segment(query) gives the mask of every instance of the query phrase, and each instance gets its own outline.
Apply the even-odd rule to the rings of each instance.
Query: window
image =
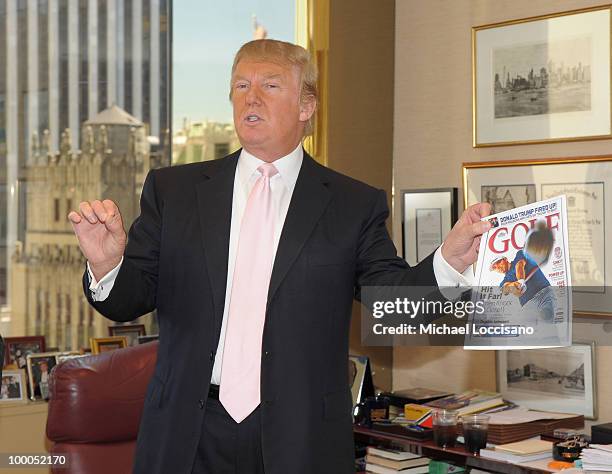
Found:
[[[216,143],[214,144],[215,152],[214,150],[215,159],[218,159],[223,157],[229,154],[230,150],[230,144],[228,143]]]
[[[173,133],[172,164],[182,164],[196,161],[218,159],[241,147],[234,130],[231,104],[228,98],[231,70],[234,55],[242,44],[262,35],[275,39],[292,42],[296,41],[296,5],[302,1],[272,0],[261,1],[239,0],[228,2],[218,2],[195,0],[184,0],[173,3],[173,78],[172,107]]]
[[[170,165],[168,102],[170,0],[129,0],[113,2],[79,0],[37,0],[0,2],[0,142],[0,332],[4,336],[45,335],[47,347],[78,349],[89,345],[89,338],[107,335],[108,321],[95,313],[82,294],[81,281],[84,261],[66,214],[78,202],[108,197],[117,201],[127,228],[136,216],[140,191],[149,168]],[[144,321],[152,332],[156,332],[154,318],[146,317]]]

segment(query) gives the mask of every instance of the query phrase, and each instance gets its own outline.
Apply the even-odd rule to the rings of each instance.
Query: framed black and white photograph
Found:
[[[48,352],[37,354],[31,354],[27,356],[27,368],[30,391],[30,400],[47,400],[49,396],[49,386],[52,368],[56,366],[58,362],[57,358],[60,353],[54,352]]]
[[[21,369],[17,369],[15,370],[4,370],[0,380],[0,404],[17,403],[27,401],[27,382],[25,370]]]
[[[564,12],[474,27],[472,31],[473,83],[473,143],[475,147],[499,145],[610,138],[612,134],[611,122],[610,41],[610,5]]]
[[[440,189],[427,189],[407,190],[401,191],[402,207],[402,245],[403,257],[412,267],[423,260],[439,247],[457,219],[457,188],[442,188]]]
[[[612,293],[609,288],[612,277],[612,250],[606,246],[606,236],[612,235],[612,156],[596,156],[592,157],[577,157],[531,160],[521,160],[463,163],[463,176],[464,204],[467,207],[477,202],[489,202],[497,212],[561,195],[565,195],[567,199],[568,231],[573,309],[574,317],[591,318],[612,318]]]
[[[486,202],[491,204],[491,215],[535,202],[536,192],[534,184],[513,184],[508,186],[489,185],[481,187],[481,202]]]
[[[563,413],[581,414],[590,419],[597,419],[595,348],[595,343],[576,343],[569,347],[521,350],[497,351],[497,374],[498,390],[504,398],[526,408]]]
[[[133,346],[138,345],[138,338],[142,336],[146,336],[146,330],[144,324],[127,324],[123,325],[115,325],[109,326],[109,336],[124,336],[127,338],[129,347]]]

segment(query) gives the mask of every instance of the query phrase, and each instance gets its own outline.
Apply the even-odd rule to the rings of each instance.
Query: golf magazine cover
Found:
[[[470,325],[472,329],[466,336],[465,347],[472,349],[502,349],[568,346],[572,342],[571,285],[566,200],[565,195],[553,198],[495,214],[485,218],[492,223],[491,229],[482,236],[476,268],[473,299],[482,302],[483,312],[472,314]]]

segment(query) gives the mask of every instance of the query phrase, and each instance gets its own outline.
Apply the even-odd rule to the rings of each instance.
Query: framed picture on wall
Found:
[[[516,20],[472,28],[473,120],[473,147],[608,138],[612,137],[611,116],[610,42],[610,5]]]
[[[610,285],[612,278],[612,253],[607,236],[612,235],[612,156],[599,156],[538,160],[524,160],[463,163],[463,176],[464,202],[466,207],[477,202],[489,202],[494,213],[560,195],[567,196],[568,232],[573,296],[574,317],[607,318],[612,317],[612,293]]]
[[[412,267],[423,260],[439,247],[457,219],[457,188],[441,188],[439,189],[421,189],[401,191],[402,215],[402,250],[405,259]]]
[[[564,413],[581,414],[590,419],[597,419],[595,354],[595,343],[576,343],[569,347],[522,350],[496,351],[498,390],[504,398],[526,408]]]

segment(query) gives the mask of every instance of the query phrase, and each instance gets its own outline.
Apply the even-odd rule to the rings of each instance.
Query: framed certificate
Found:
[[[612,254],[606,244],[606,235],[612,234],[612,156],[599,156],[536,160],[523,160],[463,163],[464,203],[466,207],[480,201],[489,202],[492,207],[492,214],[534,202],[562,195],[567,196],[568,230],[574,316],[591,317],[612,317],[612,292],[609,287],[612,277]]]
[[[402,249],[404,258],[412,266],[423,260],[439,247],[457,219],[457,188],[406,190],[401,192],[402,198]]]

